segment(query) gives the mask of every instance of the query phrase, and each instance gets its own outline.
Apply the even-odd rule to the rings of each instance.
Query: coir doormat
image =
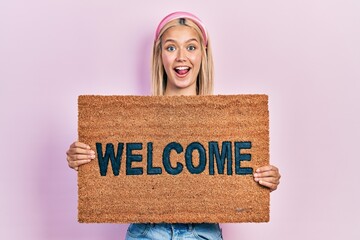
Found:
[[[78,222],[96,223],[105,222],[111,223],[160,222],[174,223],[227,222],[269,222],[269,190],[255,182],[252,173],[259,167],[269,165],[269,124],[268,99],[267,95],[187,96],[96,96],[85,95],[78,98],[78,125],[79,141],[86,143],[96,152],[96,158],[91,163],[81,166],[78,173]]]

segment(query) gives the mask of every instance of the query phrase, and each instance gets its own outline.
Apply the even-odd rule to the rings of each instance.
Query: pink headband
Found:
[[[176,19],[184,18],[192,20],[200,29],[202,33],[205,42],[205,46],[207,46],[207,42],[208,38],[206,30],[203,24],[199,18],[192,14],[187,12],[175,12],[166,16],[159,24],[156,30],[155,38],[155,42],[159,37],[159,35],[162,28],[169,22]]]

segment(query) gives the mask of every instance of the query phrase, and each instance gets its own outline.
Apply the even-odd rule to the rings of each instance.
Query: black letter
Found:
[[[220,156],[218,142],[209,142],[209,173],[210,175],[214,175],[214,154],[215,156],[218,173],[219,174],[224,174],[224,172],[225,162],[227,158],[227,173],[228,175],[232,175],[232,151],[231,142],[227,141],[226,141],[222,143],[221,155]]]
[[[127,143],[126,146],[126,175],[142,175],[143,173],[143,169],[141,168],[132,168],[131,166],[132,162],[141,162],[142,160],[142,155],[134,154],[131,152],[134,150],[141,150],[142,148],[142,143]]]
[[[240,151],[242,149],[251,149],[251,142],[235,142],[235,170],[236,174],[241,175],[246,175],[251,174],[253,173],[253,169],[249,167],[240,168],[240,161],[251,161],[251,154],[241,154]]]
[[[148,142],[147,145],[147,174],[151,175],[160,174],[162,173],[162,169],[159,167],[154,167],[152,166],[153,156],[153,144],[152,142]]]
[[[102,150],[102,144],[100,143],[96,143],[96,147],[98,155],[98,162],[101,176],[106,176],[109,158],[110,158],[113,172],[114,175],[117,176],[119,175],[120,166],[121,164],[121,160],[123,149],[123,143],[118,143],[118,148],[116,157],[115,159],[114,152],[114,147],[112,143],[108,143],[106,146],[105,154],[103,157]]]
[[[186,150],[185,157],[186,165],[190,173],[194,174],[198,174],[204,171],[204,170],[206,166],[206,156],[204,147],[198,142],[194,142],[190,144],[189,144]],[[198,150],[199,154],[199,164],[196,168],[193,164],[192,159],[192,153],[194,149]]]
[[[170,153],[173,148],[177,153],[181,153],[183,150],[183,148],[179,143],[175,142],[171,142],[164,148],[163,155],[163,164],[165,169],[167,173],[174,175],[175,175],[179,174],[182,170],[184,165],[178,162],[176,166],[176,168],[172,168],[171,164],[170,163]]]

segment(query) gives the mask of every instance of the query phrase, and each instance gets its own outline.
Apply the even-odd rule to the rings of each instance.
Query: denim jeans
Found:
[[[137,224],[130,224],[126,236],[125,240],[135,240],[133,239],[142,240],[169,240],[171,239],[176,240],[180,239],[189,240],[193,239],[198,240],[222,240],[222,233],[219,224],[201,223],[203,224],[172,224],[162,223],[158,224],[142,223]]]

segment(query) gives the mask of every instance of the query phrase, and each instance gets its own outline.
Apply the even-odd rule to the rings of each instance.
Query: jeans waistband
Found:
[[[171,223],[173,224],[167,223],[151,223],[152,226],[158,225],[159,226],[169,227],[173,229],[178,229],[178,230],[182,229],[183,230],[187,230],[192,231],[193,227],[193,224],[191,223],[187,224],[183,223]]]

